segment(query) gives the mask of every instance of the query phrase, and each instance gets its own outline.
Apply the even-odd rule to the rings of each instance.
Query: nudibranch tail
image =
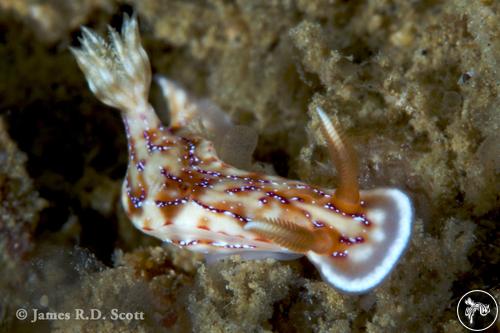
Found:
[[[314,230],[286,220],[277,218],[275,219],[264,219],[261,221],[253,221],[246,224],[243,229],[254,232],[268,239],[270,239],[281,246],[291,251],[305,254],[309,251],[313,251],[320,254],[331,253],[335,243],[335,238],[338,238],[339,234],[328,227]]]
[[[160,75],[155,75],[154,79],[160,88],[163,95],[168,105],[168,112],[170,119],[170,128],[181,128],[187,126],[189,122],[196,118],[196,113],[198,106],[196,103],[192,103],[192,99],[190,99],[186,91],[181,88],[178,84]]]
[[[252,155],[257,144],[258,138],[257,131],[248,126],[234,125],[227,113],[223,112],[219,107],[209,100],[205,99],[196,99],[191,96],[178,84],[159,74],[155,74],[154,78],[167,102],[170,119],[170,129],[181,129],[186,133],[197,135],[210,139],[214,145],[218,154],[223,161],[234,166],[248,169],[252,167]]]
[[[148,57],[141,44],[136,17],[130,18],[125,14],[121,35],[109,27],[110,39],[109,44],[95,32],[83,27],[83,38],[80,37],[81,49],[70,48],[86,78],[90,89],[103,104],[123,110],[128,110],[143,107],[148,95],[151,81],[151,71]]]
[[[322,109],[318,107],[316,110],[320,120],[320,129],[328,145],[330,156],[337,170],[339,183],[334,195],[334,200],[337,207],[346,213],[360,213],[360,201],[358,177],[358,163],[357,156],[349,142],[345,137],[343,130],[337,125],[332,122]]]

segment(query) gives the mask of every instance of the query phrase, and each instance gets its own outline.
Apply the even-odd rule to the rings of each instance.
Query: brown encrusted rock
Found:
[[[110,12],[113,7],[113,2],[106,0],[86,0],[82,1],[46,0],[6,0],[0,2],[0,10],[5,11],[11,11],[20,17],[29,25],[31,25],[38,38],[47,42],[54,42],[66,36],[68,32],[80,26],[92,11],[98,9],[104,9]]]
[[[499,31],[493,27],[496,4],[475,3],[473,7],[458,2],[436,7],[440,15],[428,15],[429,8],[423,7],[413,11],[408,3],[398,3],[397,13],[382,4],[373,4],[347,24],[333,27],[310,20],[305,20],[290,30],[292,40],[302,55],[301,63],[307,71],[318,77],[325,91],[317,93],[310,104],[309,110],[319,105],[332,114],[336,114],[358,146],[362,160],[362,178],[367,179],[366,185],[392,184],[408,189],[428,202],[426,212],[446,207],[444,213],[450,214],[455,209],[472,210],[477,217],[498,208],[500,198],[497,194],[500,182],[499,160],[491,157],[499,150],[489,143],[498,138],[499,116],[497,60],[493,54],[498,54],[500,46],[495,36]],[[317,174],[310,158],[313,147],[306,147],[301,156],[308,159],[299,162],[299,174],[306,179]],[[399,172],[395,179],[392,172],[386,177],[374,177],[367,173],[380,162],[387,171],[396,165]],[[371,144],[380,137],[392,143],[385,146]],[[371,30],[369,22],[377,16],[377,30]],[[317,139],[320,133],[313,133]]]
[[[474,225],[469,221],[463,221],[452,218],[443,222],[445,226],[439,237],[431,237],[424,232],[422,221],[417,219],[411,244],[405,256],[394,272],[382,286],[375,290],[374,314],[367,324],[368,331],[373,333],[400,330],[410,332],[425,331],[433,331],[435,326],[445,324],[439,320],[447,315],[453,316],[456,310],[454,306],[450,306],[451,290],[453,283],[461,273],[467,271],[470,267],[467,256],[474,239]],[[426,318],[425,322],[421,318]]]
[[[0,116],[0,278],[0,322],[0,332],[4,329],[8,330],[14,319],[9,315],[18,301],[19,293],[11,293],[19,287],[19,282],[25,278],[24,271],[20,268],[26,264],[24,260],[35,247],[33,236],[38,220],[39,213],[45,205],[45,201],[39,197],[38,192],[34,189],[33,182],[25,170],[26,156],[23,152],[19,151],[16,145],[9,136],[3,118]]]
[[[241,261],[238,256],[209,266],[201,266],[198,271],[194,287],[188,298],[188,309],[190,313],[194,331],[205,332],[272,332],[272,327],[270,320],[274,314],[273,305],[287,297],[294,282],[298,277],[296,272],[289,265],[270,259],[259,261]]]
[[[125,254],[118,252],[115,256],[115,267],[107,268],[97,261],[95,257],[86,251],[79,249],[71,250],[69,255],[63,252],[46,258],[40,263],[45,269],[63,266],[59,272],[74,276],[72,280],[58,282],[57,292],[52,291],[46,295],[47,305],[50,311],[67,312],[71,314],[70,320],[54,321],[52,327],[55,332],[81,331],[104,332],[185,332],[190,330],[190,324],[185,307],[187,287],[192,285],[195,266],[199,266],[199,260],[189,251],[180,251],[170,246],[139,249]],[[106,316],[108,320],[75,320],[75,309],[82,309],[85,315],[90,315],[93,309],[99,310],[101,316]],[[132,318],[111,320],[118,313],[131,313]],[[62,265],[65,261],[71,265]]]
[[[38,192],[34,189],[32,180],[27,173],[24,167],[26,160],[26,155],[19,150],[14,142],[9,138],[3,118],[0,118],[0,272],[7,272],[16,262],[30,251],[34,246],[32,236],[38,220],[38,215],[40,211],[45,205],[45,201],[39,197]]]
[[[358,298],[342,294],[332,288],[324,282],[317,280],[306,280],[297,297],[292,304],[288,317],[289,324],[298,332],[347,332],[351,331],[354,322],[361,312],[358,303]],[[281,325],[284,329],[287,326]]]

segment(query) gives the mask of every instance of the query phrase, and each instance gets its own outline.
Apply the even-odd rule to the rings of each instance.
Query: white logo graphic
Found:
[[[492,295],[485,291],[481,290],[473,290],[464,294],[459,301],[457,305],[457,316],[461,324],[467,329],[471,331],[483,331],[491,327],[497,320],[499,311],[497,301]]]
[[[469,318],[470,324],[473,324],[473,317],[477,310],[479,310],[480,315],[484,317],[485,316],[490,312],[489,304],[487,305],[484,304],[479,302],[474,302],[470,297],[466,299],[465,304],[469,305],[465,310],[465,315]]]

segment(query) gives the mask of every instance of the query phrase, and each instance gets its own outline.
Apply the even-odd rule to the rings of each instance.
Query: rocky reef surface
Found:
[[[500,251],[500,69],[500,3],[493,1],[315,0],[237,1],[80,0],[0,0],[0,332],[311,332],[464,332],[455,315],[457,300],[469,289],[486,289],[500,299],[499,265]],[[253,127],[260,135],[254,159],[272,165],[279,175],[335,188],[335,173],[316,125],[308,114],[318,105],[337,115],[360,155],[362,189],[391,185],[407,191],[415,204],[416,219],[413,237],[407,253],[385,283],[365,296],[344,295],[327,286],[306,259],[284,262],[271,260],[245,261],[235,257],[207,266],[199,255],[163,244],[136,231],[120,208],[119,195],[127,160],[126,139],[118,112],[106,108],[92,96],[67,47],[78,45],[79,27],[85,25],[104,33],[108,24],[119,28],[123,12],[138,13],[143,40],[155,73],[161,73],[178,82],[198,96],[210,98],[240,124]],[[96,309],[108,314],[114,308],[124,312],[144,312],[144,320],[17,320],[14,315],[19,308],[57,313]],[[151,100],[155,105],[161,104],[152,91]]]

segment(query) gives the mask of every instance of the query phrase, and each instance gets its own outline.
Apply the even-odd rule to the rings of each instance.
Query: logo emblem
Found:
[[[496,321],[498,316],[498,305],[494,297],[490,294],[481,290],[472,290],[463,295],[457,306],[457,315],[460,322],[464,327],[472,331],[482,331],[487,329],[493,325]]]

